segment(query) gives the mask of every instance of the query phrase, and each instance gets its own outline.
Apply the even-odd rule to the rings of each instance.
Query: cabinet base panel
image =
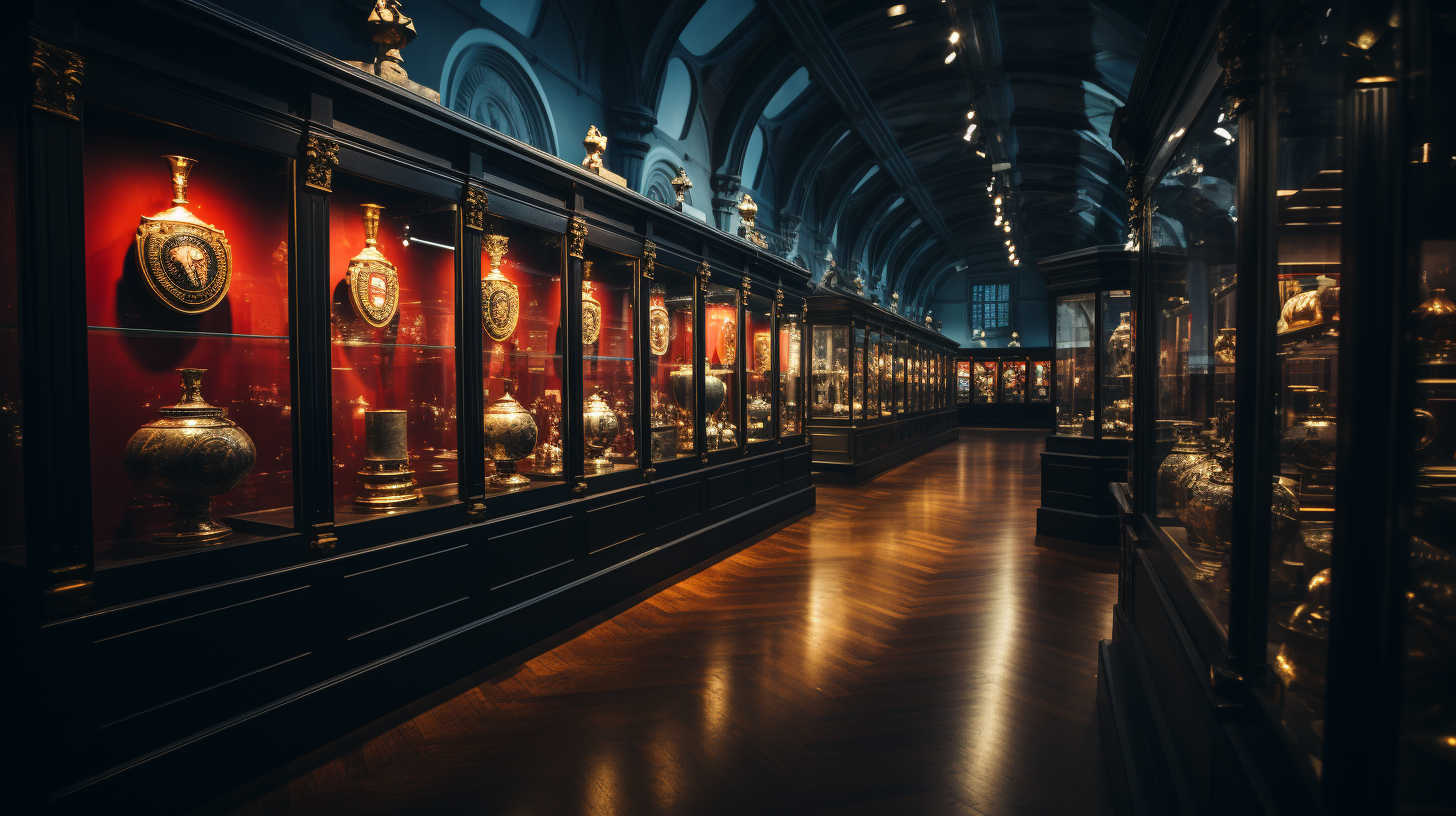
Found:
[[[889,452],[861,462],[846,464],[813,461],[813,483],[852,485],[860,483],[943,445],[959,438],[959,428],[952,429],[917,440]]]
[[[1117,544],[1119,520],[1117,515],[1096,515],[1040,506],[1037,510],[1037,535],[1053,537],[1076,542],[1101,546]]]

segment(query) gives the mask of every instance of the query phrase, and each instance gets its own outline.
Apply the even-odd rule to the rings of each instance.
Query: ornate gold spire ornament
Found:
[[[625,178],[606,169],[604,165],[603,155],[609,140],[600,132],[596,126],[592,124],[583,140],[583,144],[588,153],[581,163],[582,168],[591,173],[621,186],[627,186]]]
[[[675,207],[678,211],[682,210],[685,203],[685,192],[693,187],[693,182],[686,176],[685,167],[679,166],[675,177],[669,181],[675,192]]]
[[[495,342],[507,342],[514,334],[517,326],[520,304],[518,286],[506,278],[501,270],[501,263],[507,251],[508,237],[489,233],[484,238],[484,250],[490,259],[490,270],[482,282],[481,304],[484,329],[488,337]]]
[[[232,265],[231,249],[223,230],[201,221],[186,208],[188,179],[197,162],[187,157],[171,155],[161,157],[169,163],[172,173],[173,206],[151,217],[142,217],[135,239],[139,267],[153,295],[163,304],[184,314],[198,314],[210,310],[226,296],[230,284]]]
[[[767,242],[763,235],[756,229],[756,215],[759,209],[749,194],[745,193],[740,202],[738,209],[740,216],[740,224],[738,230],[739,236],[761,248],[767,249]]]
[[[602,315],[602,307],[593,295],[593,285],[590,279],[593,263],[589,261],[583,261],[583,272],[581,314],[582,341],[583,345],[591,345],[596,343],[600,334]]]
[[[440,103],[440,93],[408,78],[401,52],[417,35],[413,19],[403,14],[400,0],[376,0],[366,21],[373,31],[371,38],[375,42],[377,52],[374,60],[369,62],[345,61],[346,63],[417,94],[433,102]]]
[[[376,328],[384,327],[396,316],[399,298],[399,285],[397,268],[377,249],[377,235],[382,205],[366,203],[362,205],[366,240],[365,246],[349,263],[347,276],[351,303],[359,316],[367,323]]]

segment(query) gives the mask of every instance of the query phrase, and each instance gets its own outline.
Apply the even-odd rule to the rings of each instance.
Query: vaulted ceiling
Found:
[[[695,102],[710,126],[712,182],[721,214],[742,189],[752,188],[763,209],[761,219],[780,235],[796,236],[801,257],[814,250],[809,233],[831,246],[841,265],[856,262],[872,284],[881,273],[886,291],[903,291],[912,304],[926,301],[946,276],[962,271],[1009,272],[1008,238],[1024,264],[1079,247],[1122,242],[1125,231],[1124,170],[1107,137],[1113,111],[1125,98],[1138,59],[1151,3],[1132,0],[920,0],[902,4],[865,0],[638,0],[604,4],[621,13],[623,64],[641,66],[629,83],[639,89],[643,108],[656,109],[668,63],[674,56],[690,63],[700,81]],[[994,181],[1013,232],[1002,231],[986,187]],[[965,141],[968,120],[978,123],[985,140]],[[755,131],[761,129],[762,156],[748,154]],[[745,179],[745,163],[763,169]]]

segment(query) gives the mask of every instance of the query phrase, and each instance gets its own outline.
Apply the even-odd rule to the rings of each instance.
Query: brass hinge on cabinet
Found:
[[[477,523],[485,519],[486,504],[482,501],[476,500],[472,500],[467,507],[467,513],[472,523]]]
[[[330,550],[335,548],[337,544],[337,538],[332,529],[332,522],[315,525],[309,540],[309,548],[319,550]]]
[[[644,477],[649,480],[653,478],[656,473],[656,469],[650,467],[643,470]]]
[[[84,73],[84,63],[77,54],[32,38],[31,70],[34,80],[32,103],[34,108],[75,121],[79,121],[76,105],[78,93]]]
[[[85,571],[90,565],[83,563],[46,570],[46,574],[53,584],[43,590],[44,607],[47,614],[54,615],[80,611],[90,605],[91,593],[94,585],[92,581],[85,579]]]
[[[583,480],[579,481],[573,486],[572,491],[574,494],[581,495],[586,493],[588,489],[588,483]]]

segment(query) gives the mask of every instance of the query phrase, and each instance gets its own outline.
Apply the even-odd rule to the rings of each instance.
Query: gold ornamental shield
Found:
[[[347,271],[347,278],[350,295],[349,299],[357,314],[369,325],[379,329],[388,325],[397,313],[399,301],[399,278],[395,265],[388,261],[377,246],[377,236],[382,206],[375,204],[363,204],[366,245],[350,262]]]
[[[142,217],[135,239],[138,266],[152,293],[159,301],[178,312],[193,314],[205,312],[216,306],[227,294],[231,282],[232,253],[224,231],[200,220],[186,208],[188,176],[198,162],[183,156],[162,156],[172,168],[173,206],[151,217]]]
[[[517,285],[503,278],[488,277],[482,281],[482,314],[486,335],[495,342],[507,342],[514,334],[518,323],[519,307],[519,294]]]
[[[601,306],[595,299],[585,300],[581,303],[582,313],[582,344],[590,345],[595,344],[600,334],[601,322]]]
[[[648,316],[649,344],[651,353],[656,356],[661,356],[667,353],[670,340],[670,331],[669,314],[664,305],[654,304],[649,309]]]
[[[754,371],[760,374],[768,373],[771,366],[771,346],[769,332],[759,332],[754,335],[753,343],[755,360]]]

